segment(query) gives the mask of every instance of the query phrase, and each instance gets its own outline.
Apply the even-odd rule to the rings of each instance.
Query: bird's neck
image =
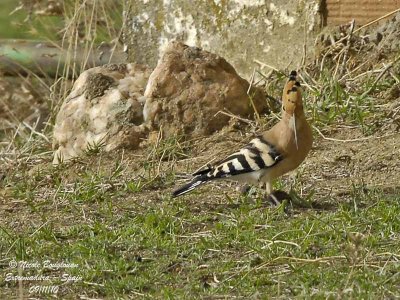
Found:
[[[304,142],[306,142],[308,136],[310,131],[309,125],[307,121],[303,110],[295,111],[295,114],[290,114],[282,110],[282,117],[281,121],[277,124],[275,132],[279,137],[279,147],[285,151],[293,151],[297,152],[299,148],[304,147]]]
[[[295,110],[294,114],[287,113],[286,111],[282,110],[282,121],[288,122],[288,121],[292,119],[293,115],[295,116],[296,122],[303,122],[307,119],[305,117],[304,110],[302,109],[298,109],[300,110]]]

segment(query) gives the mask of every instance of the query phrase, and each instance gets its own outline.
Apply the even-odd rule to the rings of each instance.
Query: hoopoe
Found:
[[[297,72],[292,70],[288,81],[283,89],[282,104],[282,116],[280,121],[270,129],[252,140],[243,148],[224,159],[214,166],[200,171],[193,174],[194,177],[191,182],[174,191],[172,196],[176,197],[191,191],[202,184],[212,180],[221,179],[228,179],[252,184],[265,183],[267,195],[271,195],[274,180],[286,173],[295,169],[302,163],[311,149],[313,140],[311,128],[306,119],[303,106],[300,83],[296,80]]]

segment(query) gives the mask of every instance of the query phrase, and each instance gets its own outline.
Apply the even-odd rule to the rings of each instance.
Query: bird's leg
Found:
[[[272,192],[272,185],[271,181],[267,181],[266,184],[266,190],[267,196],[271,194]]]
[[[271,202],[276,206],[280,205],[280,201],[279,200],[274,194],[272,188],[272,183],[271,181],[267,181],[266,184],[266,196],[267,200]]]
[[[274,195],[272,189],[272,182],[270,181],[266,181],[265,183],[266,195],[266,199],[270,202],[271,202],[275,205],[279,205],[279,201],[278,200]]]

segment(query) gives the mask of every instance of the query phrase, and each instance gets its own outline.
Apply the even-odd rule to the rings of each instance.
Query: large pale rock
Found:
[[[144,66],[133,64],[112,64],[90,69],[82,73],[76,81],[71,92],[62,105],[56,119],[53,138],[54,158],[53,163],[58,163],[80,155],[86,150],[100,145],[106,152],[120,147],[137,148],[144,133],[144,129],[140,126],[143,122],[143,110],[144,100],[143,93],[151,71]]]
[[[221,114],[215,115],[218,111],[227,110],[236,115],[251,117],[255,114],[247,92],[249,83],[238,75],[232,66],[224,59],[215,54],[174,41],[170,43],[149,79],[145,92],[146,101],[144,111],[144,118],[147,124],[154,129],[162,128],[165,136],[180,134],[196,136],[201,135],[208,135],[228,124],[229,117]],[[261,90],[253,87],[250,93],[258,113],[265,111],[267,107],[267,102]]]
[[[125,0],[125,9],[126,25],[123,29],[124,33],[124,42],[127,47],[129,60],[152,66],[156,66],[159,56],[171,40],[179,40],[190,46],[195,46],[219,54],[232,64],[240,75],[249,77],[255,67],[261,66],[262,71],[269,72],[268,65],[278,68],[296,69],[303,59],[304,45],[308,49],[312,49],[316,34],[321,26],[326,20],[325,1],[319,0],[177,0]],[[378,0],[376,5],[377,11],[382,12],[385,0]],[[329,2],[340,2],[342,8],[342,2],[363,3],[367,1],[331,0]]]

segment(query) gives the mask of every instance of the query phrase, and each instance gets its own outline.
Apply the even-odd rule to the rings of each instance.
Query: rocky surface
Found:
[[[322,20],[320,12],[323,0],[289,0],[285,1],[267,0],[232,0],[228,1],[212,0],[197,0],[193,1],[181,0],[126,0],[126,26],[124,26],[124,42],[127,47],[130,60],[155,67],[161,54],[170,41],[178,40],[190,46],[196,46],[215,53],[223,57],[233,65],[238,73],[246,78],[250,77],[255,66],[260,68],[267,73],[270,69],[260,62],[279,68],[296,69],[302,60],[305,42],[308,50],[311,46],[318,31]]]
[[[219,56],[195,47],[190,47],[178,42],[171,42],[165,51],[157,66],[151,75],[145,91],[146,102],[144,110],[144,118],[147,124],[153,129],[162,128],[165,136],[180,134],[193,136],[208,135],[220,129],[228,123],[229,117],[222,114],[215,115],[220,111],[227,110],[233,114],[251,118],[255,112],[247,92],[250,84],[238,75],[234,69],[226,60]],[[267,102],[261,89],[252,88],[250,94],[258,113],[261,113],[267,109]]]
[[[93,68],[82,73],[75,83],[71,92],[62,105],[56,119],[53,138],[54,160],[55,164],[78,156],[87,150],[101,148],[108,152],[121,147],[135,149],[151,130],[157,132],[162,129],[163,137],[182,135],[189,137],[209,135],[228,124],[231,117],[217,112],[224,111],[251,119],[255,114],[254,107],[259,114],[267,110],[266,98],[262,90],[256,87],[251,88],[248,96],[249,83],[238,75],[234,69],[225,59],[196,47],[190,47],[178,42],[171,42],[151,75],[149,69],[143,66],[132,64],[116,64]]]
[[[371,42],[377,46],[378,50],[382,50],[386,54],[397,53],[400,48],[400,13],[398,13],[392,17],[384,22],[383,22],[376,28],[375,28],[369,32],[366,30],[360,35],[365,35],[367,42]]]
[[[143,122],[143,110],[144,100],[143,93],[151,70],[143,66],[134,64],[112,64],[93,68],[82,73],[76,81],[70,94],[64,101],[56,118],[53,137],[54,158],[53,163],[57,164],[61,161],[65,161],[81,154],[87,150],[102,146],[107,152],[120,147],[129,148],[137,148],[144,134],[144,129],[140,126]]]

